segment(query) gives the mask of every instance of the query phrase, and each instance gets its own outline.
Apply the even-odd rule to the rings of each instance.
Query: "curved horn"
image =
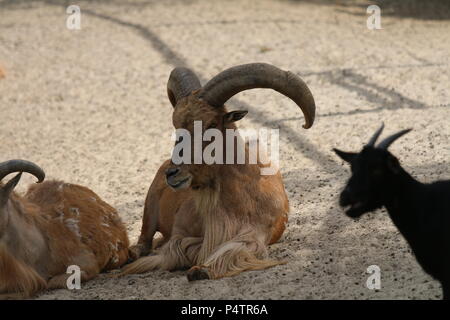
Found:
[[[383,122],[380,128],[379,128],[371,138],[367,144],[366,146],[374,147],[376,142],[381,134],[384,128],[384,124]]]
[[[377,148],[387,150],[392,143],[405,134],[411,131],[413,129],[406,129],[401,131],[386,138],[377,145]]]
[[[256,88],[270,88],[277,91],[293,100],[299,106],[303,112],[305,117],[305,124],[302,126],[307,129],[311,127],[314,121],[315,115],[315,104],[313,96],[311,92],[303,80],[291,72],[282,70],[272,65],[264,63],[253,63],[236,66],[225,70],[214,77],[203,87],[199,96],[212,106],[217,107],[221,106],[234,95],[245,90]]]
[[[180,99],[189,95],[195,90],[200,89],[201,87],[200,81],[193,71],[187,68],[178,67],[173,69],[169,77],[167,85],[167,92],[170,102],[174,108],[176,104]]]
[[[25,172],[29,173],[33,175],[38,179],[38,183],[44,181],[45,177],[45,173],[40,167],[33,163],[25,160],[11,160],[0,163],[0,181],[6,176],[11,173],[16,172]]]

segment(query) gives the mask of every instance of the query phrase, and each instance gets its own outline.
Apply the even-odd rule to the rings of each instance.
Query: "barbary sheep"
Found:
[[[145,205],[141,234],[138,243],[132,247],[135,257],[150,254],[155,231],[160,231],[163,236],[162,246],[153,254],[139,259],[123,268],[122,274],[142,273],[156,269],[169,270],[190,268],[187,274],[189,280],[214,279],[235,275],[246,270],[259,270],[283,263],[267,259],[267,245],[277,242],[285,230],[289,209],[289,204],[280,172],[277,168],[273,175],[262,175],[260,171],[266,165],[259,161],[252,164],[249,160],[248,143],[245,149],[245,161],[241,165],[236,162],[236,154],[225,145],[221,161],[231,152],[234,164],[229,164],[224,161],[207,164],[204,159],[198,164],[181,163],[177,164],[170,160],[165,161],[158,171],[149,190]],[[309,88],[298,76],[265,63],[254,63],[230,68],[218,74],[203,87],[195,74],[187,68],[174,68],[168,82],[168,96],[173,108],[173,124],[176,130],[185,129],[193,136],[196,121],[202,121],[201,130],[216,129],[226,136],[226,130],[236,131],[235,123],[248,113],[243,110],[228,112],[224,104],[234,95],[245,90],[256,88],[271,88],[292,99],[301,109],[305,116],[305,128],[311,128],[315,115],[315,102]],[[204,151],[210,144],[204,141],[200,151]]]
[[[351,165],[352,175],[340,196],[340,206],[349,208],[346,212],[347,216],[357,218],[366,213],[384,206],[393,222],[409,244],[418,262],[426,272],[442,283],[444,299],[450,299],[450,181],[439,181],[428,184],[421,183],[415,179],[402,168],[397,158],[388,151],[388,147],[396,140],[410,131],[410,129],[401,131],[387,138],[375,146],[376,142],[384,128],[383,124],[360,153],[350,153],[334,149],[338,156]]]
[[[59,181],[49,181],[41,183],[45,177],[44,171],[34,163],[22,160],[10,160],[0,164],[0,181],[10,173],[20,172],[5,184],[0,183],[0,299],[17,298],[27,298],[40,291],[47,289],[64,288],[71,274],[66,273],[69,266],[79,266],[81,281],[86,281],[96,276],[99,272],[119,268],[127,261],[129,241],[126,230],[115,209],[100,199],[94,192],[84,187]],[[24,171],[35,176],[39,183],[30,187],[24,197],[16,194],[13,190],[18,183]]]

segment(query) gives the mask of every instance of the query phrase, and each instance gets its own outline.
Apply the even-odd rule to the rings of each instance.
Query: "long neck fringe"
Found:
[[[203,264],[206,260],[218,246],[231,238],[232,230],[232,225],[227,217],[219,214],[219,202],[220,186],[216,185],[214,188],[208,189],[200,192],[196,198],[196,205],[198,213],[203,218],[204,234],[204,239],[197,260],[197,264]]]

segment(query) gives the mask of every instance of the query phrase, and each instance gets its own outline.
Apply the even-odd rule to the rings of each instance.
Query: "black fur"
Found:
[[[389,151],[373,146],[367,146],[359,153],[349,153],[334,149],[339,156],[351,165],[352,175],[340,196],[340,206],[345,207],[350,206],[346,213],[349,217],[356,218],[368,212],[384,206],[395,225],[408,242],[418,262],[426,272],[442,283],[444,299],[450,299],[450,181],[440,181],[429,184],[423,184],[416,180],[401,167],[398,160]]]

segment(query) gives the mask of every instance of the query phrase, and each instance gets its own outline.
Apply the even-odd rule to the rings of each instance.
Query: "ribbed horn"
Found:
[[[312,94],[305,82],[299,77],[291,72],[282,70],[272,65],[264,63],[253,63],[236,66],[225,70],[214,77],[202,88],[199,96],[209,104],[214,107],[220,107],[233,96],[238,93],[247,90],[255,88],[270,88],[292,99],[301,109],[305,117],[305,121],[304,128],[310,128],[313,124],[315,117],[315,102]]]
[[[174,108],[180,99],[189,95],[194,91],[200,89],[201,87],[200,81],[193,71],[187,68],[179,67],[173,69],[169,77],[167,85],[167,92],[170,102]]]
[[[29,173],[33,175],[38,179],[38,183],[44,181],[45,177],[45,173],[40,167],[33,163],[25,160],[11,160],[0,163],[0,181],[6,176],[11,173],[18,172],[25,172]]]

